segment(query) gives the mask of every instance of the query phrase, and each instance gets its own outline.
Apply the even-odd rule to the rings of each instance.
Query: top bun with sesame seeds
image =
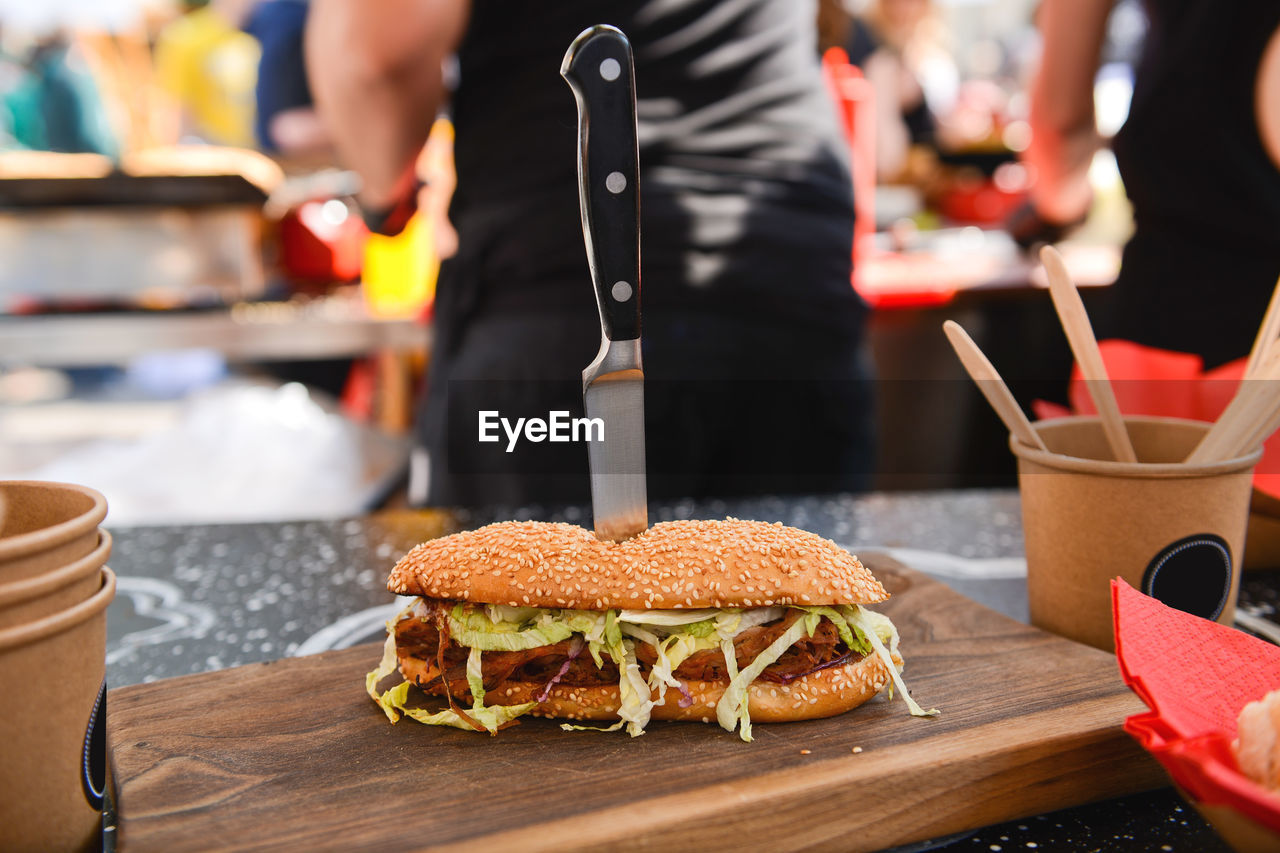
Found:
[[[593,610],[710,608],[873,603],[888,599],[885,589],[857,558],[828,539],[793,527],[731,518],[724,520],[683,520],[658,523],[633,538],[620,542],[603,542],[581,526],[563,523],[501,522],[419,544],[403,557],[393,569],[387,587],[397,594],[515,606]]]

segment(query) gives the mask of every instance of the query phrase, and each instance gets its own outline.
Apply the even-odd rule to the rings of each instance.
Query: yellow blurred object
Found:
[[[166,25],[157,36],[154,55],[156,81],[181,107],[193,131],[206,142],[244,148],[254,148],[255,83],[261,50],[257,41],[224,18],[216,7],[209,6],[185,13]]]
[[[456,238],[448,221],[447,210],[455,181],[453,158],[454,131],[451,122],[442,118],[435,122],[416,164],[417,173],[426,183],[419,197],[419,209],[402,232],[393,238],[371,233],[366,244],[363,271],[363,284],[366,303],[374,317],[417,317],[433,300],[440,259],[451,255],[456,245]]]
[[[439,266],[432,237],[433,225],[421,211],[414,215],[401,233],[393,237],[370,233],[365,246],[363,273],[363,290],[367,306],[372,316],[390,318],[417,317],[432,300]]]

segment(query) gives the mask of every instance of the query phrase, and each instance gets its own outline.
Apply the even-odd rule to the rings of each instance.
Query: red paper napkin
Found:
[[[1272,793],[1240,774],[1231,745],[1236,733],[1237,716],[1244,705],[1280,687],[1280,648],[1231,628],[1166,606],[1117,578],[1111,583],[1117,658],[1124,681],[1152,710],[1127,718],[1124,728],[1155,756],[1179,786],[1203,804],[1229,806],[1274,832],[1280,833],[1280,794]]]
[[[1204,372],[1201,356],[1147,347],[1129,341],[1112,339],[1099,342],[1099,348],[1121,412],[1127,415],[1166,416],[1211,422],[1217,420],[1238,388],[1248,359],[1240,359]],[[1038,418],[1058,417],[1073,414],[1097,414],[1080,369],[1075,366],[1069,388],[1069,408],[1039,401],[1032,406]],[[1258,490],[1280,498],[1280,435],[1279,431],[1264,442],[1264,453],[1255,471],[1253,484]]]

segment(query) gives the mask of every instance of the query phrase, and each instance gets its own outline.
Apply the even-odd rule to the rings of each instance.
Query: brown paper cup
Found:
[[[6,510],[0,535],[0,584],[34,577],[83,557],[99,545],[97,528],[107,513],[106,499],[96,490],[80,485],[35,481],[0,481],[0,494],[5,499]]]
[[[5,819],[0,822],[0,851],[87,850],[101,845],[101,812],[106,773],[105,736],[105,666],[106,610],[115,593],[115,575],[104,566],[99,591],[73,607],[32,622],[0,630],[0,743],[4,743],[4,760],[0,762],[0,803],[4,804]]]
[[[99,530],[99,544],[93,551],[78,560],[53,569],[43,574],[10,583],[0,583],[0,630],[47,616],[70,607],[89,597],[101,587],[101,569],[107,561],[112,545],[112,538],[106,530]]]
[[[1109,581],[1116,576],[1171,606],[1228,624],[1234,616],[1251,490],[1252,472],[1262,451],[1221,463],[1190,465],[1182,463],[1212,424],[1169,418],[1125,418],[1139,463],[1114,462],[1097,417],[1070,417],[1039,422],[1035,426],[1050,453],[1010,440],[1017,458],[1028,571],[1028,592],[1032,624],[1108,651],[1114,650]]]

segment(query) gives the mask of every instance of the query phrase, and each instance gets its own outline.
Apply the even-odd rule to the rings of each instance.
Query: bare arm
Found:
[[[884,50],[877,50],[870,55],[864,64],[864,75],[874,88],[876,172],[879,180],[892,180],[900,175],[906,166],[908,153],[911,145],[910,133],[904,120],[902,111],[901,78],[906,72],[900,60]]]
[[[1037,22],[1043,38],[1041,62],[1031,88],[1032,141],[1025,159],[1037,172],[1031,197],[1039,214],[1050,222],[1073,222],[1085,213],[1092,199],[1087,174],[1093,156],[1102,144],[1096,129],[1093,98],[1094,82],[1113,0],[1044,0],[1039,9]]]
[[[444,98],[442,63],[455,49],[465,29],[470,8],[465,0],[312,0],[308,17],[305,48],[308,76],[319,115],[327,127],[341,161],[362,177],[361,201],[372,207],[389,207],[402,199],[413,184],[413,167]]]
[[[1266,48],[1260,64],[1255,87],[1255,109],[1257,121],[1264,146],[1275,164],[1280,168],[1280,28],[1272,35]]]

